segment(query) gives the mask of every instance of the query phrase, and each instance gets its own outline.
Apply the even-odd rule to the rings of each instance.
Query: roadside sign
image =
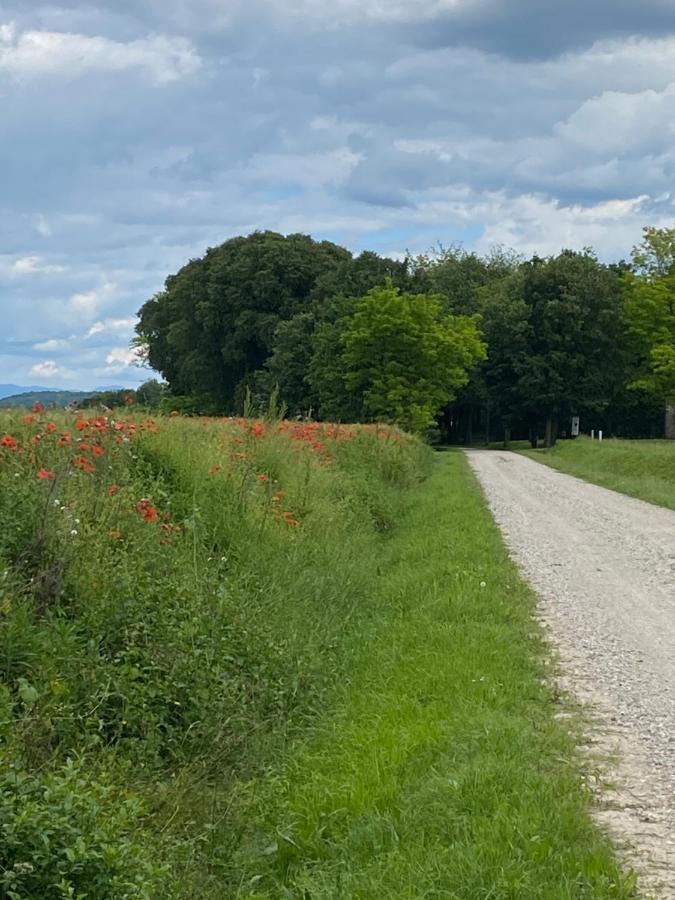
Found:
[[[571,433],[571,437],[575,437],[579,436],[580,422],[580,417],[576,416],[572,418]]]

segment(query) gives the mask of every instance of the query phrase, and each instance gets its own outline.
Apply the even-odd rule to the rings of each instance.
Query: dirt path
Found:
[[[629,841],[636,851],[626,851],[630,861],[641,874],[642,892],[662,898],[675,898],[675,513],[578,480],[517,454],[497,451],[466,451],[513,556],[540,597],[541,616],[560,654],[563,686],[589,707],[598,725],[591,733],[589,750],[601,756],[618,749],[617,761],[611,772],[613,788],[599,792],[598,819],[612,831],[619,842]]]

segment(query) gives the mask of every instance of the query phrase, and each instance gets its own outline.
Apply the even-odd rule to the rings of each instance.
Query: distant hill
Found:
[[[45,407],[64,407],[74,401],[80,401],[92,396],[99,391],[92,391],[42,390],[38,389],[3,397],[0,401],[0,408],[8,408],[13,407],[30,408],[38,401]]]
[[[28,392],[43,392],[48,391],[51,389],[41,386],[22,386],[14,384],[0,384],[0,399]]]

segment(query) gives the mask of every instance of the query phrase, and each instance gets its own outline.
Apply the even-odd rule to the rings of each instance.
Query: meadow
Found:
[[[533,458],[562,472],[651,503],[675,509],[675,442],[662,440],[639,440],[605,439],[601,442],[587,437],[581,437],[572,441],[559,441],[554,448],[543,450],[520,450]]]
[[[325,425],[284,421],[272,413],[263,419],[152,418],[125,410],[102,415],[53,413],[37,408],[32,414],[3,413],[0,427],[0,897],[15,900],[150,898],[553,898],[629,898],[635,894],[635,876],[620,870],[607,838],[591,824],[584,764],[575,751],[578,721],[555,716],[565,706],[550,678],[551,657],[533,617],[534,599],[515,571],[461,453],[432,453],[422,442],[390,427]]]

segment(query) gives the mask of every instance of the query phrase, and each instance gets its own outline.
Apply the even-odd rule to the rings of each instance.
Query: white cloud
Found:
[[[40,258],[36,256],[24,257],[16,259],[13,265],[14,272],[21,275],[25,274],[42,273],[46,274],[57,273],[65,271],[64,267],[59,265],[49,264],[41,262]]]
[[[87,292],[80,292],[72,295],[69,301],[70,307],[76,312],[87,315],[92,315],[98,312],[101,307],[116,293],[117,287],[113,282],[104,282],[100,287]]]
[[[118,373],[128,367],[138,364],[140,361],[138,350],[125,347],[118,347],[112,349],[106,357],[107,368],[106,372],[110,374]]]
[[[18,31],[13,24],[0,25],[0,70],[16,76],[78,75],[89,72],[111,72],[127,70],[139,70],[157,84],[172,82],[192,74],[200,68],[201,60],[192,44],[185,38],[172,38],[159,35],[124,43],[104,37],[53,31]]]
[[[91,337],[106,332],[121,333],[126,332],[131,333],[137,321],[137,317],[126,317],[128,318],[110,319],[95,322],[88,331],[86,337]]]
[[[33,345],[33,349],[43,352],[52,352],[66,350],[71,346],[68,340],[60,339],[50,339],[43,342],[37,343]]]
[[[66,369],[58,366],[54,360],[45,360],[45,361],[37,364],[32,367],[30,374],[42,378],[66,377],[69,374]]]

